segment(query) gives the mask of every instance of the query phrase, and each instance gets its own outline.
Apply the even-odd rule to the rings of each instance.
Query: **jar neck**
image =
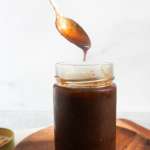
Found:
[[[111,86],[113,82],[113,78],[103,79],[101,79],[97,80],[99,79],[84,80],[67,80],[61,79],[61,78],[56,76],[55,79],[56,77],[56,84],[63,87],[76,88],[97,88]]]

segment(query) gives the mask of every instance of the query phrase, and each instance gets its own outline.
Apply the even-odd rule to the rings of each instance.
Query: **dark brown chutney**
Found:
[[[55,150],[115,150],[116,128],[116,88],[115,84],[106,87],[92,88],[75,88],[65,87],[59,86],[55,84],[54,87],[54,107],[55,129]]]

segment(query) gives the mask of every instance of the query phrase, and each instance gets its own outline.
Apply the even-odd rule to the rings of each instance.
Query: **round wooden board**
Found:
[[[117,129],[116,134],[117,132],[116,143],[116,150],[150,150],[150,130],[147,129],[135,123],[128,120],[123,119],[119,119],[118,121],[117,119]],[[54,138],[53,127],[50,127],[43,129],[31,135],[26,138],[20,143],[16,146],[15,150],[54,150]]]

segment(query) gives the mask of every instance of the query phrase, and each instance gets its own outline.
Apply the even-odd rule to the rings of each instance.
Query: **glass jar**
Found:
[[[56,83],[54,86],[54,110],[55,132],[55,150],[115,150],[116,122],[116,87],[113,81],[113,65],[109,63],[101,64],[73,64],[58,63],[56,66]]]

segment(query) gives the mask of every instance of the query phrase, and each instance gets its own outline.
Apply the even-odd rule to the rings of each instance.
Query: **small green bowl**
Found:
[[[9,129],[4,128],[0,128],[0,150],[13,150],[14,148],[14,144],[15,146],[14,141],[14,135],[13,131],[12,131]]]

